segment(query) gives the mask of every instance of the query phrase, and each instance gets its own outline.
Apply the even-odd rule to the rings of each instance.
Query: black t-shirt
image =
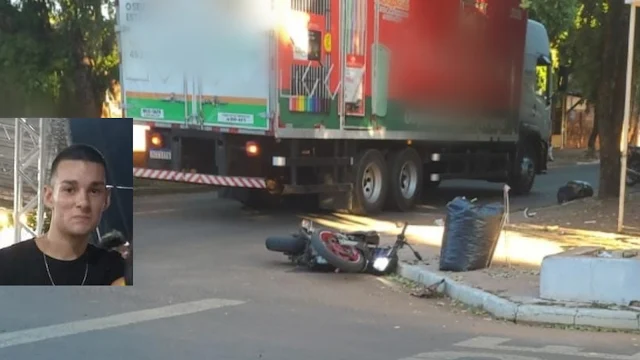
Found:
[[[69,261],[59,260],[46,256],[46,262],[55,286],[76,285],[81,285],[86,274],[84,285],[110,285],[119,278],[124,276],[124,260],[119,253],[98,248],[93,245],[89,244],[84,254],[77,259]],[[0,249],[0,285],[52,285],[42,251],[36,246],[35,239],[19,242],[7,248]]]

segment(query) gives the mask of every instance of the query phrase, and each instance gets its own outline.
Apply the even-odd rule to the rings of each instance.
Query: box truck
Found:
[[[187,0],[183,2],[120,0],[118,6],[118,30],[121,53],[121,79],[125,116],[133,118],[137,127],[134,177],[209,185],[229,190],[222,192],[252,206],[275,204],[290,195],[312,196],[322,208],[347,210],[359,214],[374,214],[386,209],[409,211],[420,199],[420,193],[437,187],[442,179],[469,179],[508,183],[516,195],[530,192],[536,175],[546,172],[548,146],[551,134],[551,50],[545,26],[529,19],[519,0]]]

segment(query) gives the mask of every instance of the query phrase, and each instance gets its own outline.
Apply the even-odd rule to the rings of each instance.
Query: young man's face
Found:
[[[103,212],[110,204],[110,191],[106,187],[104,167],[100,164],[91,162],[74,160],[64,160],[59,163],[51,185],[45,187],[45,204],[52,209],[51,225],[63,232],[75,236],[85,236],[95,231]]]

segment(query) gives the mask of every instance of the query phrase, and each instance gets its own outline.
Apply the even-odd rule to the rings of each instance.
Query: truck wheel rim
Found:
[[[411,199],[415,194],[417,187],[418,176],[418,172],[416,167],[414,163],[409,162],[405,162],[402,167],[399,176],[399,181],[400,189],[402,196],[406,199]]]
[[[365,198],[370,203],[375,203],[379,199],[382,189],[382,174],[381,169],[377,165],[372,163],[367,166],[364,171],[362,179],[362,192]]]
[[[533,160],[530,157],[526,156],[522,158],[521,169],[521,174],[524,181],[528,183],[534,178],[534,174],[535,172]]]

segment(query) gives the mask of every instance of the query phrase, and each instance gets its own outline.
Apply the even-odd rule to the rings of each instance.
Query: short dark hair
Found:
[[[51,166],[51,176],[52,180],[55,175],[60,162],[66,160],[84,161],[99,164],[104,168],[106,174],[107,167],[105,158],[100,151],[91,145],[83,144],[74,144],[67,147],[58,153],[54,159]]]

